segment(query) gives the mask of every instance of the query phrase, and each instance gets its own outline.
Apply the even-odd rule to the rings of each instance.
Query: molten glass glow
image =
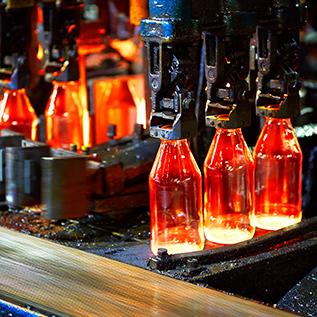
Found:
[[[36,114],[31,104],[24,88],[15,90],[4,89],[4,94],[0,102],[0,131],[3,129],[7,129],[24,134],[27,139],[37,140],[37,133],[38,119]]]
[[[92,146],[92,143],[90,137],[90,121],[88,109],[88,99],[87,90],[86,69],[86,59],[85,55],[79,55],[79,70],[78,91],[80,100],[80,104],[82,108],[82,112],[83,116],[82,115],[83,123],[83,144],[88,147]]]
[[[137,113],[136,123],[143,125],[145,129],[147,124],[146,119],[146,110],[145,93],[144,78],[143,74],[136,76],[132,76],[128,79],[127,83],[135,104]]]
[[[204,163],[204,178],[205,182],[204,205],[205,203],[204,220],[205,236],[210,241],[223,244],[230,244],[240,242],[252,238],[255,231],[255,227],[252,222],[254,183],[254,166],[252,158],[242,134],[241,129],[223,129],[217,128]]]
[[[266,118],[266,121],[253,152],[255,164],[255,200],[254,217],[255,225],[260,228],[270,230],[276,230],[281,228],[301,221],[302,214],[301,209],[301,187],[302,183],[301,179],[302,167],[302,152],[289,118],[284,119]]]
[[[79,97],[81,101],[82,108],[83,114],[83,142],[85,146],[92,147],[93,139],[91,123],[92,118],[90,118],[88,108],[88,95],[87,90],[86,67],[86,55],[101,52],[105,48],[105,44],[102,43],[102,34],[104,33],[104,29],[101,28],[100,22],[87,22],[82,21],[80,25],[80,37],[76,39],[77,44],[79,67]]]
[[[41,43],[38,43],[38,50],[36,56],[39,61],[42,61],[44,57],[44,52],[43,47]]]
[[[126,76],[118,77],[117,78],[98,82],[94,85],[95,113],[95,138],[97,144],[105,142],[110,139],[107,137],[108,125],[112,124],[117,126],[116,132],[117,132],[116,138],[120,138],[128,135],[134,133],[134,126],[136,122],[136,106],[127,83],[130,77]]]
[[[154,254],[157,254],[158,248],[166,248],[170,254],[203,250],[204,246],[202,199],[202,179],[200,171],[191,152],[188,144],[186,140],[162,140],[161,144],[152,168],[149,178],[150,206],[151,214],[151,249]]]
[[[136,44],[130,39],[126,40],[113,39],[110,43],[110,46],[114,49],[118,51],[121,56],[129,61],[133,61],[135,57],[138,53],[138,48]]]
[[[71,144],[76,144],[77,148],[81,148],[83,144],[83,114],[82,107],[78,93],[78,84],[75,82],[53,82],[54,86],[45,111],[46,131],[47,143],[51,145],[54,148],[62,148],[69,149]]]

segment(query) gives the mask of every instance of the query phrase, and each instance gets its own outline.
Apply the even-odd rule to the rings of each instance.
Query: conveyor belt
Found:
[[[64,316],[197,316],[292,316],[289,313],[205,288],[157,274],[149,271],[51,242],[0,227],[0,296],[33,306],[40,310]]]

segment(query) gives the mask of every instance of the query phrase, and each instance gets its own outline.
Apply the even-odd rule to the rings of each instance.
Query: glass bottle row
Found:
[[[151,250],[156,255],[158,248],[166,248],[170,254],[202,250],[204,246],[204,237],[210,241],[222,244],[231,244],[247,240],[253,237],[256,227],[268,230],[275,230],[299,222],[302,216],[301,209],[301,183],[302,153],[289,118],[282,119],[266,118],[265,124],[260,134],[252,156],[249,150],[240,129],[225,129],[217,128],[204,163],[204,209],[202,205],[202,176],[186,140],[162,140],[161,144],[152,168],[149,178],[151,221]]]
[[[85,110],[81,105],[78,94],[78,86],[77,82],[61,82],[53,81],[53,88],[46,107],[45,114],[47,143],[56,148],[60,147],[69,149],[72,143],[76,144],[79,149],[83,144],[83,114]],[[26,88],[16,89],[4,88],[3,95],[0,101],[0,130],[7,129],[24,134],[27,139],[37,140],[38,118],[26,93]]]

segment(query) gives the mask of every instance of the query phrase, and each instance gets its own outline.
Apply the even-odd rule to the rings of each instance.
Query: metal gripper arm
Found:
[[[194,93],[196,89],[197,60],[199,60],[199,53],[200,49],[199,45],[200,39],[197,22],[191,18],[191,1],[187,0],[169,1],[158,0],[149,2],[150,12],[150,17],[141,21],[141,34],[146,44],[148,61],[148,76],[151,93],[152,112],[150,126],[150,133],[153,137],[169,139],[182,139],[195,136],[197,128],[197,122],[195,114],[195,101]]]
[[[300,104],[299,91],[301,86],[299,80],[299,76],[296,71],[298,65],[299,35],[300,28],[306,24],[306,7],[297,0],[292,0],[284,1],[280,0],[275,2],[269,18],[265,18],[259,19],[256,33],[256,37],[258,60],[258,72],[256,102],[256,115],[263,116],[281,118],[293,118],[299,115],[300,111]]]
[[[211,127],[234,128],[239,128],[247,126],[251,124],[251,110],[249,102],[250,95],[246,79],[249,73],[249,54],[250,40],[256,28],[255,19],[255,15],[245,1],[232,1],[219,1],[222,9],[217,20],[213,22],[213,26],[205,29],[203,33],[204,49],[205,74],[207,82],[207,100],[205,112],[206,116],[206,125]]]

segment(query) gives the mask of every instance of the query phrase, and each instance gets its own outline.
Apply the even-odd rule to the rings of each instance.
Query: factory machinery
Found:
[[[214,288],[281,308],[312,316],[316,315],[316,288],[313,283],[316,275],[316,205],[314,196],[316,160],[314,120],[298,130],[304,135],[300,141],[304,153],[303,222],[265,235],[260,229],[252,240],[228,247],[207,243],[204,251],[172,255],[161,249],[154,258],[148,246],[148,227],[137,234],[123,233],[119,226],[128,227],[124,220],[113,220],[128,213],[143,225],[148,222],[148,176],[161,139],[179,140],[190,139],[192,151],[201,167],[216,126],[227,129],[244,128],[246,140],[251,147],[255,143],[263,117],[301,119],[300,92],[306,90],[314,91],[314,79],[296,72],[304,69],[300,47],[300,32],[306,26],[307,8],[304,1],[294,0],[176,0],[130,1],[130,17],[139,27],[144,46],[144,68],[147,126],[136,124],[132,134],[117,139],[114,125],[109,126],[107,142],[91,144],[82,151],[50,147],[41,132],[37,142],[13,131],[2,130],[0,140],[0,195],[2,203],[1,225],[66,244],[73,249],[4,229],[0,229],[2,267],[0,296],[9,303],[6,307],[22,315],[19,305],[24,306],[25,313],[82,316],[100,316],[110,314],[124,315],[185,314],[195,313],[230,315],[284,315],[285,312],[209,290]],[[0,3],[0,64],[1,87],[5,88],[10,78],[11,89],[27,88],[39,117],[43,113],[44,87],[53,80],[70,81],[82,80],[80,43],[86,42],[104,48],[103,35],[107,40],[113,30],[114,19],[101,20],[116,6],[114,1],[88,2],[99,8],[99,21],[86,24],[88,30],[84,37],[81,17],[87,2],[69,0],[11,1]],[[155,271],[199,286],[172,280],[136,267],[122,266],[102,257],[84,253],[73,248],[80,249]],[[93,118],[95,96],[90,96],[89,112]],[[109,245],[97,237],[110,236]],[[29,268],[19,273],[14,264]],[[217,296],[221,297],[222,308],[216,308]],[[195,294],[195,300],[185,294]],[[26,287],[20,287],[22,278]],[[32,305],[38,312],[30,311]]]

